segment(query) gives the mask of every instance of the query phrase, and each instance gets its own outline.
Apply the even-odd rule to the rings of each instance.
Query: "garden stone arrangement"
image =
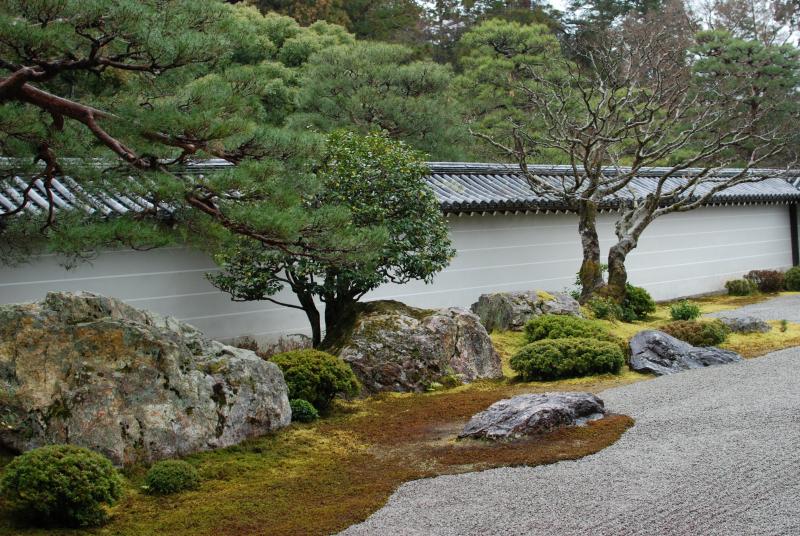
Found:
[[[481,295],[478,301],[472,304],[471,310],[480,317],[481,322],[489,332],[496,330],[521,330],[530,319],[537,316],[548,314],[581,316],[580,304],[567,293],[550,293],[542,291],[522,291],[520,292],[505,292],[485,294]]]
[[[467,382],[482,378],[502,378],[501,362],[486,331],[475,314],[459,309],[423,310],[410,307],[398,302],[376,301],[363,304],[351,330],[345,335],[339,356],[350,365],[367,392],[392,391],[424,391],[434,383],[454,381]]]
[[[713,347],[697,347],[662,332],[654,330],[645,330],[636,334],[630,341],[631,356],[630,361],[630,366],[634,371],[652,373],[658,375],[666,375],[687,370],[742,361],[742,357],[734,352]]]
[[[42,302],[0,306],[0,388],[3,398],[0,432],[0,445],[21,452],[49,443],[68,443],[91,448],[109,457],[117,465],[157,460],[230,445],[289,425],[291,415],[286,385],[279,367],[258,357],[254,352],[207,340],[196,329],[171,317],[163,317],[128,306],[117,299],[91,294],[50,293]]]
[[[752,333],[766,333],[771,330],[771,326],[765,321],[753,316],[731,317],[722,316],[718,318],[731,332],[747,334]]]
[[[602,418],[606,414],[603,401],[593,394],[584,392],[555,392],[538,394],[526,394],[498,401],[485,410],[473,416],[460,434],[458,438],[482,438],[494,440],[515,438],[523,436],[547,432],[561,427],[579,425],[591,420]]]

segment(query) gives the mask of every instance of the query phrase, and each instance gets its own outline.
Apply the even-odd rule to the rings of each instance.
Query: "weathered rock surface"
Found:
[[[100,451],[117,464],[155,460],[234,444],[290,424],[291,415],[286,385],[278,367],[245,350],[205,339],[196,329],[175,319],[140,311],[115,299],[89,294],[50,293],[41,303],[0,305],[0,445],[20,452],[49,443],[71,443]]]
[[[630,366],[633,370],[661,375],[670,374],[686,370],[737,362],[743,359],[738,353],[713,347],[696,347],[660,331],[652,330],[645,330],[638,333],[631,339],[630,344],[631,351]]]
[[[745,316],[741,317],[719,317],[719,320],[729,329],[733,332],[746,334],[749,333],[765,333],[771,331],[771,326],[765,321],[753,316]]]
[[[510,439],[526,435],[542,433],[561,427],[578,425],[605,415],[604,405],[601,399],[590,393],[582,392],[552,392],[540,394],[526,394],[498,401],[484,411],[474,415],[458,437],[463,438]]]
[[[480,378],[502,378],[501,362],[488,334],[476,315],[460,309],[425,310],[409,307],[399,302],[387,301],[376,301],[362,304],[350,331],[343,335],[338,355],[349,364],[368,392],[391,391],[422,391],[436,382],[446,383],[452,377],[465,383]]]
[[[521,330],[529,319],[539,315],[550,314],[581,316],[579,303],[567,293],[549,293],[541,291],[523,291],[521,292],[506,292],[486,294],[481,295],[478,301],[472,304],[471,311],[477,314],[485,328],[490,332],[494,330]]]

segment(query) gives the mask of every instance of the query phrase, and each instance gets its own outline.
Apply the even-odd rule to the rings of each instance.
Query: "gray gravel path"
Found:
[[[415,481],[399,487],[386,506],[363,523],[346,530],[345,535],[606,535],[799,535],[800,527],[800,349],[793,348],[741,363],[690,371],[606,391],[600,395],[611,410],[633,416],[637,423],[615,445],[580,460],[533,468],[509,468]]]
[[[762,302],[749,305],[736,309],[707,314],[706,317],[736,317],[753,316],[765,321],[772,320],[780,320],[785,319],[792,322],[800,322],[800,294],[796,295],[788,295],[776,297]]]

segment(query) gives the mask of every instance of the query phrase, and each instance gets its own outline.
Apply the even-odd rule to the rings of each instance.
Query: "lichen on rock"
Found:
[[[471,311],[477,315],[488,331],[521,330],[530,318],[546,314],[552,314],[582,316],[579,303],[567,293],[551,293],[539,290],[533,291],[500,292],[481,295],[478,301],[472,304]]]
[[[208,340],[195,328],[178,320],[135,309],[119,300],[87,293],[51,293],[41,302],[0,306],[0,424],[0,445],[19,452],[50,443],[68,443],[87,447],[107,455],[116,465],[151,461],[234,444],[288,425],[291,417],[286,386],[279,368],[248,351]]]

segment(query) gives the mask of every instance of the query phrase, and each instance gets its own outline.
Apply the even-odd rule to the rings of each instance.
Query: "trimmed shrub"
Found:
[[[102,455],[87,449],[71,445],[52,445],[34,449],[13,459],[5,469],[0,486],[0,491],[8,507],[19,516],[40,524],[51,524],[74,527],[86,527],[102,525],[108,518],[106,507],[115,504],[122,495],[122,480],[110,461]]]
[[[533,318],[527,322],[524,329],[527,342],[533,342],[544,339],[554,339],[574,337],[608,340],[611,335],[602,327],[586,319],[568,315],[542,315]]]
[[[800,291],[800,267],[793,267],[788,270],[784,275],[785,285],[786,290],[793,291]]]
[[[309,402],[303,399],[293,399],[289,401],[292,413],[292,421],[304,423],[313,422],[319,418],[319,414],[316,408]]]
[[[200,478],[198,472],[191,464],[181,460],[164,460],[156,463],[149,469],[145,477],[145,489],[147,493],[154,495],[166,495],[176,493],[187,490],[195,489],[199,486]]]
[[[683,321],[672,322],[661,328],[662,331],[674,337],[684,341],[694,346],[715,346],[724,342],[729,334],[729,330],[722,322],[717,320],[709,322]]]
[[[746,296],[754,294],[758,291],[758,286],[753,281],[746,279],[738,279],[736,280],[730,280],[725,283],[725,287],[727,290],[729,295],[738,296]]]
[[[510,365],[525,381],[538,380],[543,381],[607,373],[618,373],[626,360],[619,345],[612,342],[588,338],[563,338],[538,340],[523,347],[511,358]]]
[[[656,306],[655,302],[647,291],[643,288],[627,284],[626,287],[626,296],[622,304],[623,314],[623,320],[630,321],[633,320],[643,320],[650,314],[656,312]],[[625,317],[632,318],[628,320]]]
[[[616,320],[620,320],[624,317],[622,307],[612,299],[600,297],[594,297],[587,302],[587,305],[597,319]]]
[[[326,410],[336,395],[355,396],[360,391],[360,386],[350,366],[341,359],[325,352],[308,349],[287,352],[273,356],[270,360],[277,364],[281,369],[288,387],[290,399],[303,399],[309,402],[318,410]]]
[[[784,289],[785,279],[783,272],[775,270],[753,270],[744,276],[746,279],[752,281],[758,288],[761,292],[770,293],[779,292]]]
[[[672,320],[693,320],[699,317],[701,313],[700,307],[698,305],[687,300],[681,300],[671,306],[670,313]]]

